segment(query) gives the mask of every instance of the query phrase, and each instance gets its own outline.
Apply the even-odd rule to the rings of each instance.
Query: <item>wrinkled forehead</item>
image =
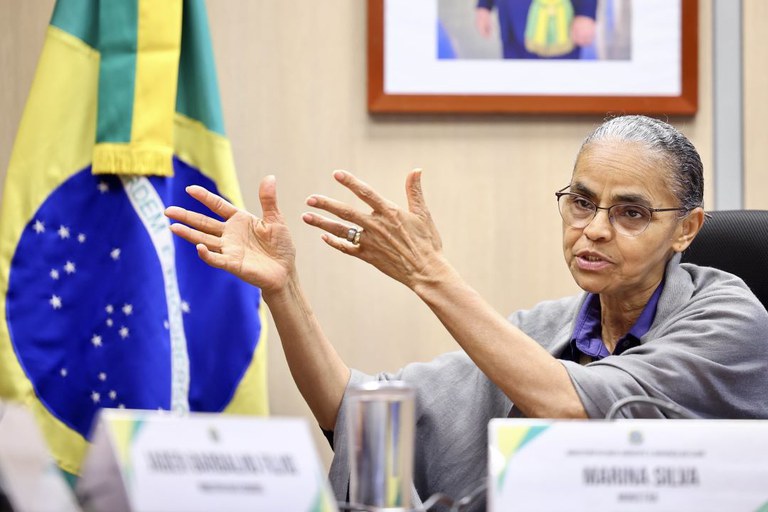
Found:
[[[668,159],[644,144],[632,141],[596,141],[584,146],[577,157],[571,180],[571,191],[602,202],[625,202],[655,205],[661,202],[668,204],[676,199],[672,186],[672,173]]]

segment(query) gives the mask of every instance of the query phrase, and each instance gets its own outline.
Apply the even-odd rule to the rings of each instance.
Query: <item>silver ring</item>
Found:
[[[359,245],[360,239],[364,228],[349,228],[347,233],[346,240],[354,245]]]

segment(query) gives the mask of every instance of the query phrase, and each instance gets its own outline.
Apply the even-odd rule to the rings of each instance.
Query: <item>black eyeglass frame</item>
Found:
[[[558,210],[561,216],[563,215],[559,205],[560,198],[566,195],[580,198],[594,205],[595,209],[592,217],[582,228],[588,226],[595,218],[599,210],[606,210],[611,225],[614,226],[614,219],[611,215],[611,209],[618,206],[631,206],[641,208],[650,212],[648,223],[641,231],[633,235],[626,234],[617,229],[623,236],[633,237],[638,236],[644,232],[651,223],[654,213],[658,212],[675,211],[689,213],[690,209],[681,207],[675,208],[654,208],[632,203],[620,203],[612,205],[608,207],[600,207],[593,201],[583,195],[571,192],[563,192],[571,186],[570,184],[555,192],[555,196],[558,203]],[[680,215],[681,218],[686,215]]]

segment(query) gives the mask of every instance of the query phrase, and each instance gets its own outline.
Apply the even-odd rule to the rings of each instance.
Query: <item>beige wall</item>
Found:
[[[768,209],[768,122],[768,102],[764,99],[768,88],[768,33],[766,29],[768,22],[768,3],[764,0],[743,0],[743,7],[744,97],[744,166],[745,170],[744,189],[744,200],[745,208],[756,209]]]
[[[580,140],[600,121],[600,117],[446,116],[406,116],[373,118],[366,113],[366,21],[364,0],[308,2],[299,9],[291,2],[208,1],[226,124],[248,208],[258,211],[257,184],[265,174],[276,173],[281,205],[295,236],[301,279],[328,335],[348,364],[366,371],[393,370],[410,361],[427,359],[457,347],[424,305],[409,292],[365,264],[334,252],[320,240],[318,232],[300,223],[305,196],[317,192],[351,200],[329,177],[335,167],[352,170],[394,201],[404,203],[404,177],[409,168],[423,167],[426,198],[443,236],[446,254],[468,281],[503,315],[542,300],[576,292],[560,252],[560,222],[552,192],[566,184]],[[0,168],[4,171],[53,1],[0,0]],[[711,33],[711,0],[700,2],[700,113],[694,118],[670,120],[691,138],[703,156],[708,182],[712,184]],[[310,416],[287,371],[278,337],[273,329],[270,338],[269,369],[271,404],[273,414]],[[325,444],[318,443],[326,462],[330,453]]]

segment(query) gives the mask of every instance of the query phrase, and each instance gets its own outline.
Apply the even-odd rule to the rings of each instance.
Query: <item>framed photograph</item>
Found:
[[[526,113],[585,114],[630,113],[678,115],[695,115],[698,104],[698,0],[368,0],[368,108],[371,113]]]

